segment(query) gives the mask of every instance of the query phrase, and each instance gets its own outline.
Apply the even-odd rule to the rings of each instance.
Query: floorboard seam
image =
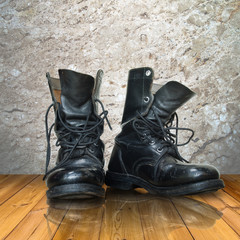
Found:
[[[238,232],[234,229],[233,230],[232,226],[223,218],[224,217],[219,214],[218,213],[217,211],[217,213],[223,220],[238,236],[240,236]],[[238,202],[240,202],[238,200],[233,197],[233,196],[228,193],[229,192],[224,191],[224,189],[221,190],[223,191],[227,194],[232,197]],[[234,210],[234,208],[228,205],[227,209],[228,208],[232,210],[239,215],[239,213]]]
[[[102,212],[101,225],[100,227],[98,240],[100,240],[102,228],[104,215],[105,213],[104,209],[106,208],[103,208]],[[105,199],[104,203],[105,205],[106,198]],[[106,196],[106,192],[105,195]]]
[[[223,191],[227,194],[233,198],[238,202],[239,202],[239,205],[240,203],[238,199],[233,196],[228,192],[226,190],[222,189],[222,191]]]
[[[174,203],[170,197],[169,199],[172,203],[177,212],[184,224],[187,229],[193,240],[195,240],[195,239],[187,225],[181,215]]]
[[[59,224],[56,230],[51,239],[52,240],[53,240],[59,229],[65,217],[66,216],[70,209],[72,204],[70,204],[70,206],[66,211]]]
[[[143,227],[142,221],[142,217],[140,213],[139,202],[137,201],[137,197],[134,199],[136,199],[139,213],[140,219],[142,230],[144,240],[145,240],[144,228]]]
[[[232,227],[227,221],[226,222],[224,218],[222,218],[223,220],[232,230],[233,231],[239,236],[240,236],[236,230],[232,228]]]
[[[29,214],[31,213],[33,208],[42,200],[42,198],[46,197],[44,195],[31,209],[21,220],[22,221],[19,221],[17,225],[8,233],[4,239],[8,238],[11,233],[20,225],[23,220],[24,222],[24,220],[28,215]]]
[[[38,177],[41,175],[38,175],[35,177],[26,184],[27,185],[22,186],[22,188],[21,188],[11,196],[1,203],[0,206],[2,205],[7,201],[14,196],[20,191],[28,185]]]

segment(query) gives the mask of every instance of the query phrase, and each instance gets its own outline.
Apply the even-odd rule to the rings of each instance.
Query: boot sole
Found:
[[[209,192],[216,191],[222,188],[224,188],[224,184],[223,180],[219,179],[212,179],[199,182],[168,187],[162,187],[156,186],[148,182],[141,178],[136,176],[117,173],[107,171],[105,180],[106,184],[107,185],[113,188],[124,190],[130,190],[136,188],[142,188],[146,189],[149,193],[153,194],[157,194],[163,196],[174,196],[191,195],[200,193],[205,192]]]
[[[49,199],[84,199],[96,197],[104,197],[105,195],[105,190],[101,186],[97,186],[92,184],[88,184],[82,183],[80,184],[69,184],[57,186],[55,186],[51,188],[46,192],[48,200]]]

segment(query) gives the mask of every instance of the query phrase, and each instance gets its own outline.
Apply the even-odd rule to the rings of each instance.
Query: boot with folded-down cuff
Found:
[[[122,121],[122,131],[115,139],[115,143],[106,174],[106,184],[114,188],[125,190],[137,188],[144,188],[151,193],[169,196],[175,196],[205,192],[210,191],[215,191],[224,187],[224,183],[219,177],[219,171],[214,167],[209,165],[191,164],[181,156],[178,151],[178,146],[187,144],[193,136],[193,132],[191,129],[178,127],[178,120],[175,111],[187,101],[194,96],[194,92],[182,84],[175,81],[170,81],[155,92],[154,94],[151,92],[153,80],[153,69],[145,67],[130,70],[129,74],[126,99]],[[190,131],[191,135],[188,141],[183,144],[178,144],[177,139],[179,130]],[[177,124],[173,126],[174,117]]]

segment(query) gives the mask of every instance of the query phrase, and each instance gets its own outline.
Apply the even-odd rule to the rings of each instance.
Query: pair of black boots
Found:
[[[106,175],[104,171],[104,145],[100,137],[103,132],[104,119],[110,127],[107,117],[108,113],[99,99],[99,91],[103,74],[102,70],[98,71],[95,79],[91,76],[69,70],[59,70],[60,80],[47,76],[53,103],[48,109],[46,117],[47,143],[48,141],[45,179],[48,187],[47,196],[50,199],[58,198],[65,199],[99,197],[104,197],[105,191],[103,187],[104,183],[108,186],[119,189],[128,190],[139,187],[144,188],[150,193],[165,196],[176,196],[211,191],[215,191],[224,187],[224,183],[219,177],[219,173],[214,166],[190,164],[180,156],[177,148],[178,144],[177,140],[178,130],[187,130],[192,132],[187,144],[193,136],[193,130],[185,128],[178,128],[178,123],[173,127],[173,121],[177,116],[175,111],[193,96],[195,95],[189,88],[175,81],[169,82],[152,93],[153,72],[151,68],[144,67],[130,70],[129,73],[126,100],[122,120],[122,132],[117,135]],[[56,146],[60,146],[56,166],[48,171],[48,167],[50,159],[50,137],[53,126],[57,136]],[[55,122],[49,129],[47,116],[52,106],[55,111]],[[102,107],[102,113],[98,114],[98,106]]]

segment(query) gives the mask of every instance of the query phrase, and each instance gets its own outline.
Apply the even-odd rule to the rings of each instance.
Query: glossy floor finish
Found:
[[[95,199],[71,201],[55,201],[47,202],[45,193],[46,189],[45,183],[42,180],[42,176],[36,175],[0,175],[0,239],[4,239],[25,240],[29,239],[40,240],[57,239],[68,240],[78,239],[85,240],[97,239],[106,240],[110,239],[117,240],[136,240],[185,239],[221,240],[224,239],[229,240],[240,239],[240,175],[226,175],[222,176],[226,185],[225,189],[214,193],[207,193],[194,196],[171,198],[166,198],[150,195],[140,188],[135,191],[122,191],[107,189],[106,199]]]

